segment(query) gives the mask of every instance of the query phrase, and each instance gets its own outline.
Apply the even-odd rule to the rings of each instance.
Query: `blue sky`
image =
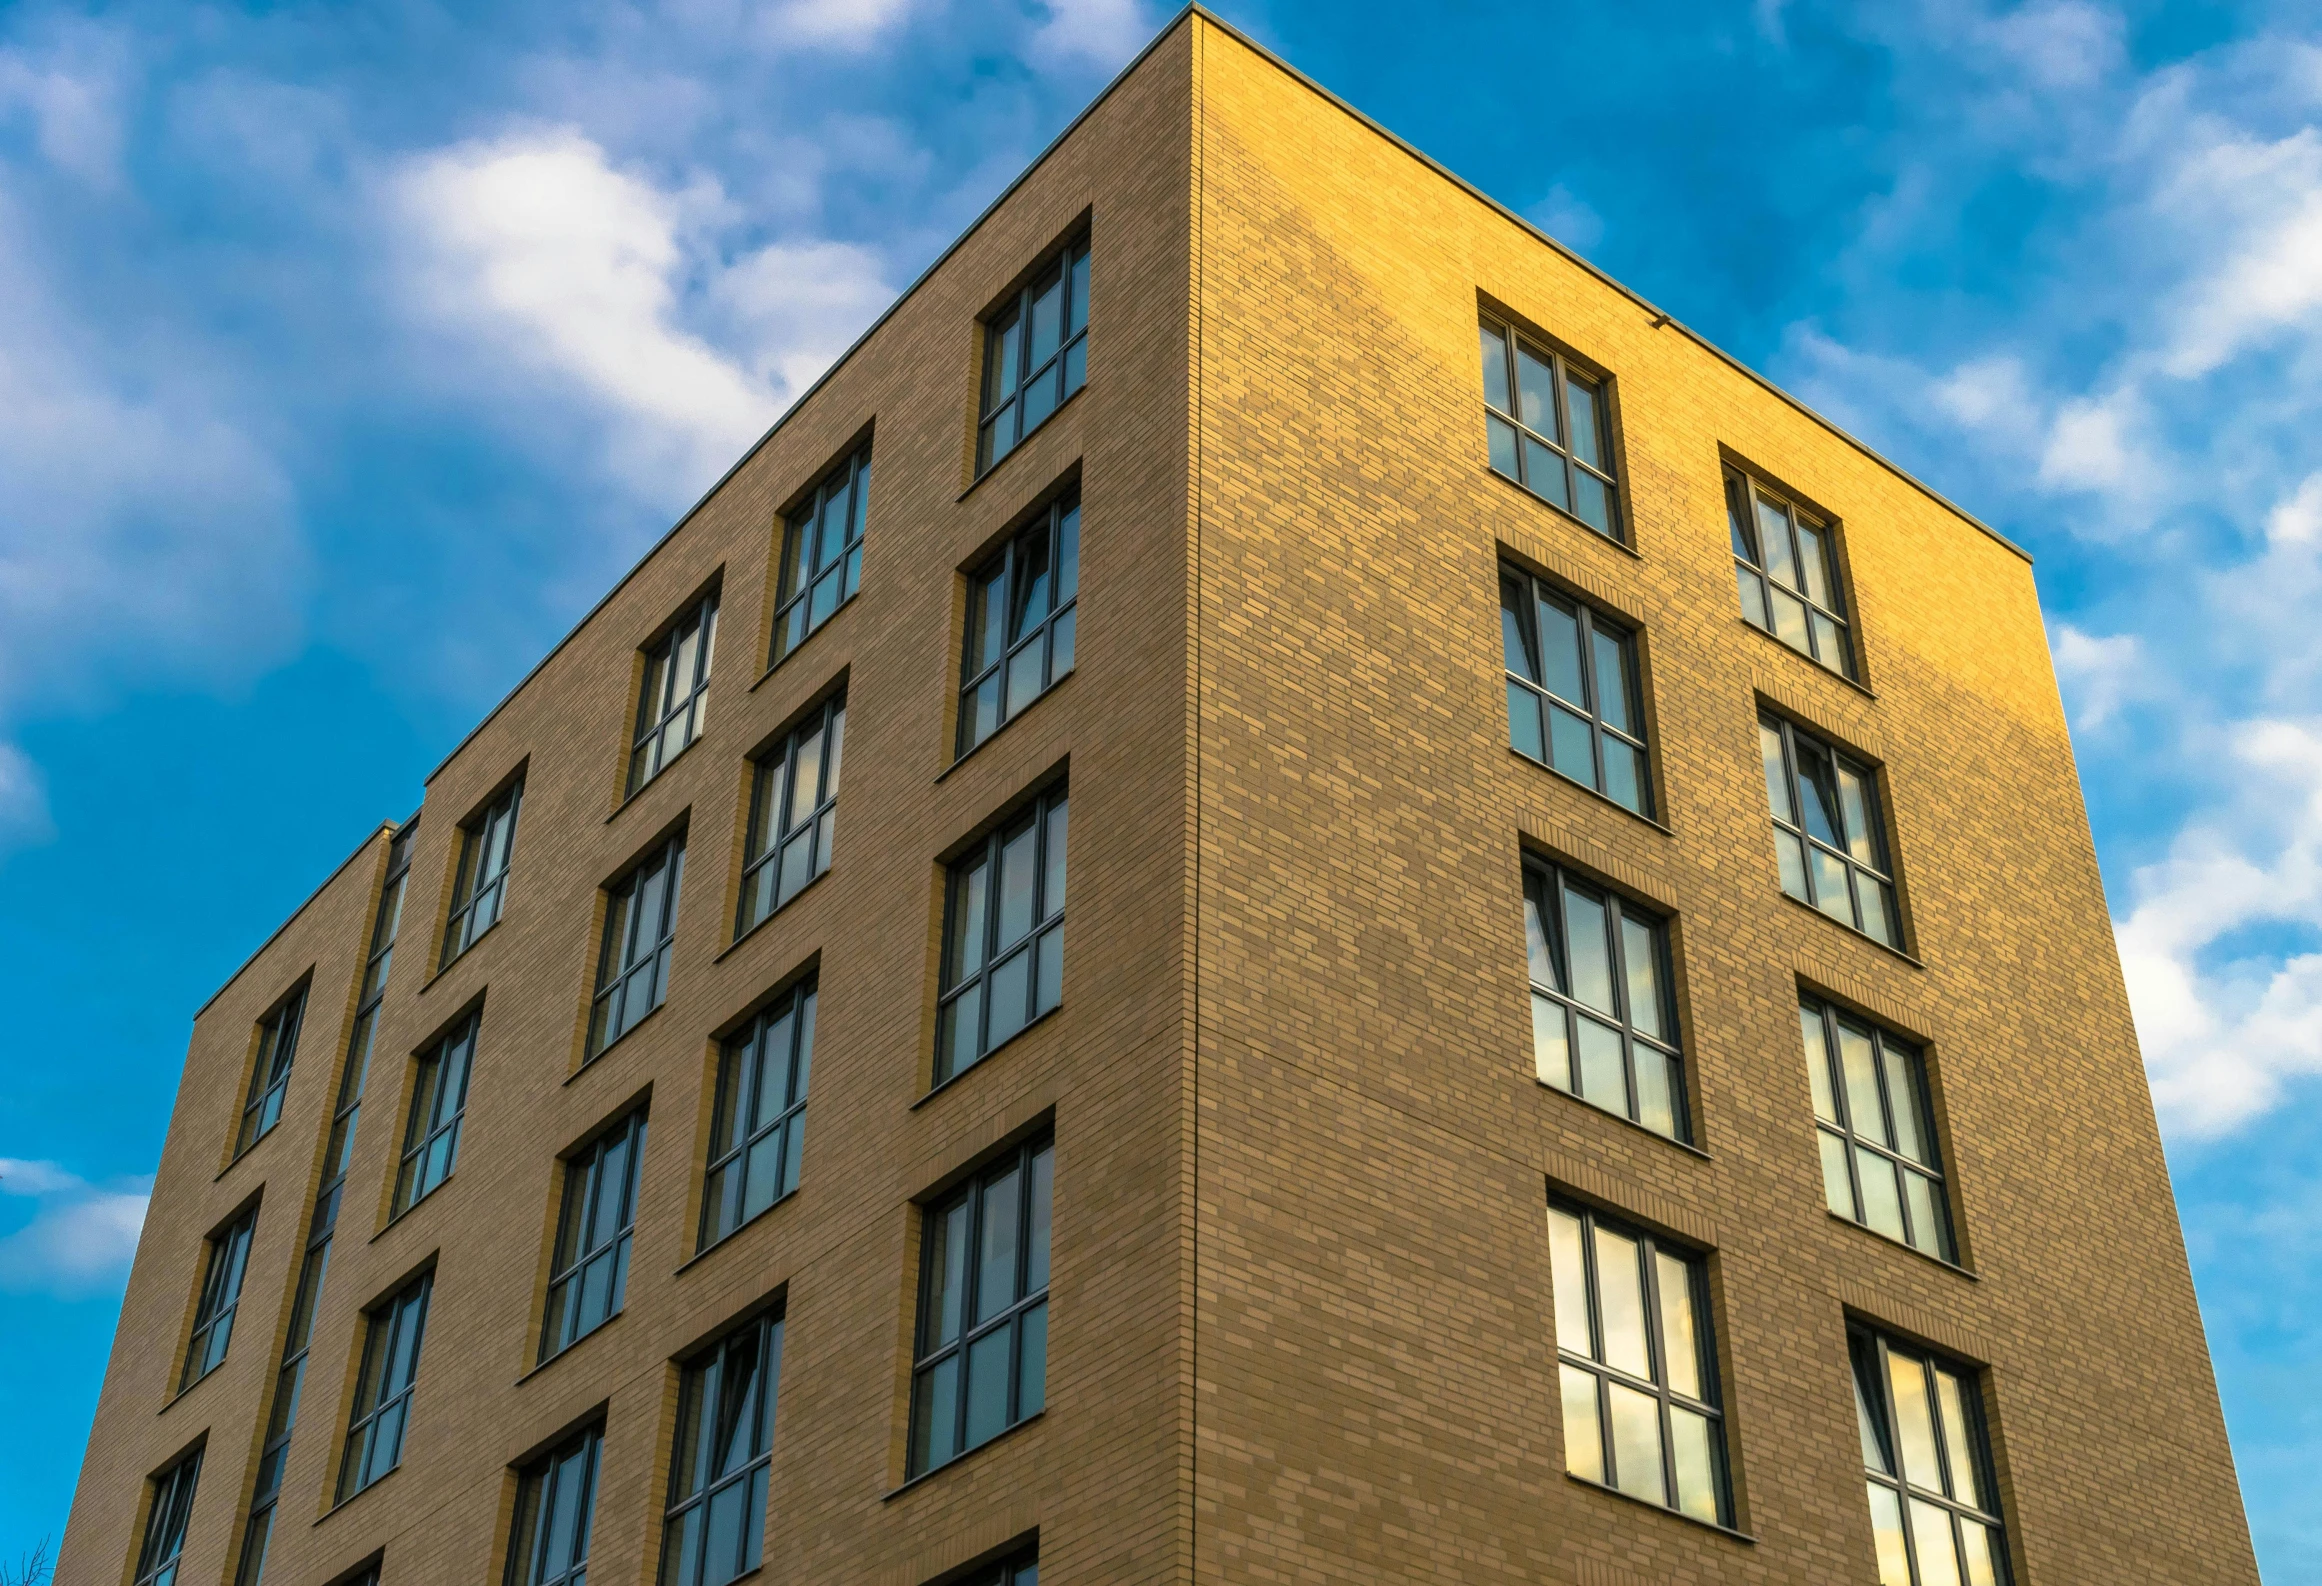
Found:
[[[562,0],[558,4],[66,6],[23,0],[0,9],[0,994],[0,1426],[0,1559],[60,1530],[193,1009],[375,822],[410,810],[434,761],[1166,19],[1149,0]],[[2274,1586],[2322,1576],[2322,774],[2322,42],[2311,4],[1462,3],[1275,0],[1220,9],[1328,86],[2032,548],[2260,1557]]]

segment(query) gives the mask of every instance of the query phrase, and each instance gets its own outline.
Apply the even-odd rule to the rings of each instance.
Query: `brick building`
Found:
[[[431,776],[419,815],[376,831],[200,1012],[61,1561],[68,1585],[505,1581],[1050,1582],[2255,1582],[2255,1570],[2026,557],[2001,538],[1199,11],[1182,15]]]

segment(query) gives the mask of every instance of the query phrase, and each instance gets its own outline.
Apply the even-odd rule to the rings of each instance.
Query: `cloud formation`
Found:
[[[47,1293],[68,1298],[115,1289],[125,1281],[148,1205],[151,1177],[96,1186],[50,1161],[0,1158],[0,1197],[28,1198],[34,1203],[31,1220],[0,1239],[0,1291]]]

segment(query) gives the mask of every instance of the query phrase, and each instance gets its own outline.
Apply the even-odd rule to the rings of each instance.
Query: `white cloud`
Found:
[[[1046,0],[1047,18],[1032,32],[1026,52],[1036,64],[1052,66],[1089,65],[1108,70],[1123,66],[1148,42],[1154,30],[1137,0]]]
[[[150,1177],[97,1187],[50,1161],[0,1158],[0,1195],[31,1198],[36,1204],[31,1220],[0,1239],[0,1291],[52,1293],[69,1297],[112,1288],[123,1282],[134,1254],[149,1200]]]
[[[1604,237],[1606,224],[1600,213],[1562,183],[1557,183],[1537,202],[1525,211],[1526,218],[1574,251],[1584,253],[1594,248]]]
[[[2091,84],[2119,61],[2122,51],[2120,18],[2104,8],[2077,0],[2049,0],[2024,6],[1989,21],[1978,30],[1999,54],[2015,64],[2026,76],[2045,88],[2076,88]]]
[[[121,105],[127,50],[125,34],[91,24],[77,24],[61,29],[45,49],[0,49],[0,117],[14,109],[31,117],[37,147],[48,162],[94,188],[106,191],[118,186],[124,136]]]
[[[786,0],[767,13],[766,28],[772,40],[847,50],[865,49],[909,15],[914,0]]]
[[[2122,704],[2139,692],[2146,658],[2142,641],[2134,633],[2097,637],[2064,622],[2053,628],[2050,649],[2074,727],[2091,733],[2107,725]]]
[[[2162,357],[2162,368],[2178,379],[2205,375],[2285,330],[2322,329],[2322,137],[2311,126],[2271,142],[2193,116],[2182,129],[2193,145],[2155,200],[2156,219],[2212,240],[2214,252],[2186,287],[2168,321],[2178,327]]]

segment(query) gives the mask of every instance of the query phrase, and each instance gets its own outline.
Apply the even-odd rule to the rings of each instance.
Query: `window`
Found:
[[[780,908],[829,868],[835,827],[835,809],[846,719],[846,701],[842,692],[817,709],[770,754],[756,762],[737,930],[738,936]]]
[[[345,1502],[399,1465],[432,1286],[432,1273],[426,1273],[368,1314],[359,1375],[337,1488],[337,1502]]]
[[[1527,959],[1532,992],[1533,1042],[1537,1076],[1542,1082],[1677,1140],[1690,1138],[1665,928],[1658,919],[1554,865],[1528,861],[1525,868]]]
[[[545,1361],[604,1323],[622,1308],[646,1130],[646,1114],[639,1110],[567,1164],[539,1357]]]
[[[1036,1545],[999,1562],[976,1571],[958,1582],[956,1586],[1038,1586],[1038,1555]]]
[[[1897,1340],[1855,1327],[1849,1337],[1859,1429],[1877,1553],[1880,1586],[2004,1586],[2010,1576],[1981,1400],[1971,1374]]]
[[[830,473],[786,524],[770,665],[783,659],[858,591],[870,480],[871,451],[868,444]]]
[[[970,578],[956,753],[964,755],[1072,670],[1074,663],[1080,508],[1077,487],[1026,528]]]
[[[1643,816],[1652,813],[1634,639],[1628,630],[1585,604],[1564,597],[1525,572],[1503,565],[1501,572],[1503,639],[1512,744],[1517,750]]]
[[[303,1375],[351,1151],[402,904],[417,816],[403,823],[390,843],[386,873],[358,996],[358,1008],[342,1069],[332,1125],[282,1357],[273,1393],[236,1575],[236,1586],[259,1586],[303,1384]]]
[[[660,1586],[720,1586],[760,1564],[783,1329],[780,1316],[769,1316],[742,1326],[683,1371],[659,1575]]]
[[[1586,1208],[1552,1202],[1548,1212],[1567,1468],[1571,1474],[1716,1525],[1730,1524],[1724,1444],[1703,1262],[1644,1233],[1619,1226]]]
[[[257,1209],[253,1208],[208,1242],[208,1261],[181,1376],[180,1391],[190,1387],[225,1360],[255,1225]]]
[[[1810,658],[1850,679],[1857,675],[1847,623],[1833,535],[1828,525],[1730,468],[1724,477],[1730,530],[1742,611],[1745,619]]]
[[[461,849],[442,955],[443,962],[448,964],[495,924],[501,916],[522,787],[521,781],[499,796],[479,818],[461,829]]]
[[[957,1075],[1060,1002],[1067,815],[1066,793],[1061,788],[1039,800],[952,866],[949,878],[935,1080],[939,1084]]]
[[[807,1090],[812,1057],[817,1001],[817,984],[810,979],[758,1014],[743,1032],[725,1042],[721,1054],[699,1240],[702,1249],[722,1239],[798,1187]]]
[[[239,1156],[275,1127],[281,1114],[302,1020],[305,991],[303,986],[261,1021],[248,1099],[242,1112],[234,1153]]]
[[[1085,383],[1089,250],[1085,240],[1070,245],[987,323],[976,463],[978,476],[996,464]]]
[[[152,1482],[152,1496],[133,1586],[175,1586],[201,1463],[201,1451],[195,1451]]]
[[[718,611],[717,596],[713,593],[686,614],[671,631],[647,649],[625,792],[634,794],[701,734],[706,722],[706,693],[711,671]]]
[[[456,1162],[459,1131],[480,1019],[472,1013],[452,1032],[426,1051],[417,1062],[411,1107],[392,1205],[396,1216],[433,1191],[449,1176]]]
[[[1829,1210],[1946,1261],[1956,1260],[1922,1054],[1879,1029],[1810,999],[1801,999],[1800,1015]]]
[[[588,1546],[603,1428],[591,1427],[520,1474],[506,1575],[507,1586],[584,1586],[588,1561]]]
[[[1610,538],[1621,538],[1611,457],[1609,420],[1603,383],[1574,369],[1561,355],[1539,347],[1486,319],[1480,333],[1490,467]]]
[[[924,1214],[920,1303],[913,1380],[909,1473],[918,1476],[966,1453],[1041,1410],[1044,1398],[1054,1141],[1045,1138],[1019,1149]]]
[[[1879,812],[1875,772],[1798,728],[1769,716],[1760,718],[1762,758],[1775,828],[1775,842],[1783,892],[1891,947],[1902,947],[1895,889]]]
[[[667,990],[676,912],[684,858],[684,839],[681,834],[667,843],[610,889],[586,1051],[593,1058],[662,1004]]]

